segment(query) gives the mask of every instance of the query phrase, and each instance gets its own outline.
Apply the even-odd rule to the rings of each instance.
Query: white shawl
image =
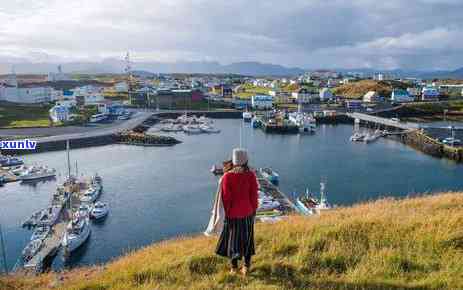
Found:
[[[204,233],[206,236],[210,236],[215,234],[219,234],[222,232],[224,223],[225,215],[225,213],[222,198],[222,182],[223,176],[219,181],[213,208],[211,214],[210,220],[206,230]]]

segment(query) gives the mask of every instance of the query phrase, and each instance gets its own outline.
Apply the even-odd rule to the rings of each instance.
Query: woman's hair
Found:
[[[241,169],[245,172],[250,171],[250,169],[248,165],[248,162],[246,162],[246,163],[242,165],[238,165],[234,166],[234,168]]]
[[[232,160],[227,160],[222,163],[223,165],[223,172],[225,173],[233,169],[233,164]]]

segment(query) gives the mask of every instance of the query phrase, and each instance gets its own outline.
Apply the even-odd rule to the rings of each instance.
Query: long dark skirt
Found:
[[[255,254],[254,235],[254,215],[243,218],[225,218],[224,227],[219,239],[216,250],[216,254],[233,259],[244,257],[249,257]]]

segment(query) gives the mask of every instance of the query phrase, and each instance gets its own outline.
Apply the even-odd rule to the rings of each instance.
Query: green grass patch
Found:
[[[0,105],[0,128],[12,128],[35,127],[50,127],[49,112],[50,107],[15,106],[9,105]]]

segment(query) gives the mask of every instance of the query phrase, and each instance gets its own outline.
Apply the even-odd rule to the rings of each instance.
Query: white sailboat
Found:
[[[62,244],[66,251],[69,253],[77,249],[87,241],[88,237],[90,236],[91,230],[89,222],[89,215],[77,215],[68,225],[62,241]]]

